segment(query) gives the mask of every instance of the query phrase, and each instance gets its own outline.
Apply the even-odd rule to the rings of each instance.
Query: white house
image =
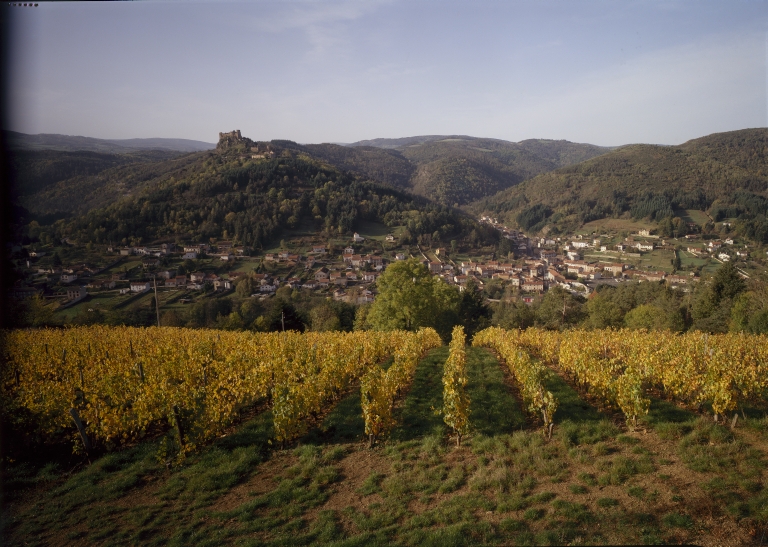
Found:
[[[183,254],[182,259],[185,260],[196,260],[199,254],[195,251],[191,251]]]
[[[131,292],[139,293],[144,292],[150,290],[150,282],[146,281],[138,281],[130,283],[130,288]]]
[[[86,287],[73,287],[67,289],[67,299],[70,301],[76,301],[81,299],[85,297],[87,293]]]
[[[363,242],[365,238],[361,236],[356,232],[355,232],[353,236],[353,241],[357,243]]]

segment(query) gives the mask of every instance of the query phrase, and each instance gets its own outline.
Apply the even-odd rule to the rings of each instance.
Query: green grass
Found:
[[[583,400],[573,388],[569,386],[563,378],[556,374],[551,374],[544,383],[544,387],[551,392],[558,399],[558,407],[554,416],[554,422],[557,424],[567,420],[573,422],[599,422],[605,420],[606,416],[599,412],[592,406]]]
[[[300,440],[304,443],[319,444],[330,444],[356,442],[364,439],[365,424],[362,413],[359,387],[342,399],[338,403],[324,419],[318,427],[311,430]]]
[[[687,222],[693,222],[700,226],[702,226],[710,220],[708,215],[704,212],[699,210],[685,210],[685,216],[681,218]]]
[[[359,234],[367,239],[373,239],[379,241],[384,241],[386,236],[391,232],[389,228],[383,224],[375,222],[361,220],[357,222],[357,231]]]
[[[397,442],[409,441],[431,434],[442,436],[446,433],[446,427],[441,416],[434,411],[442,408],[442,377],[443,365],[448,356],[448,347],[442,347],[431,351],[422,361],[416,371],[412,385],[404,401],[401,412],[397,415],[398,425],[391,434],[391,440]]]
[[[494,436],[519,430],[525,426],[525,417],[520,404],[511,394],[504,382],[504,374],[495,357],[486,348],[467,348],[467,366],[468,382],[466,390],[470,400],[470,418],[472,431],[485,436]]]

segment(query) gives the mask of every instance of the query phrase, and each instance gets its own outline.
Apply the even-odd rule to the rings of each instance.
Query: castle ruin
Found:
[[[239,142],[243,140],[240,130],[234,130],[234,131],[226,133],[219,132],[219,145],[224,144],[233,144]]]

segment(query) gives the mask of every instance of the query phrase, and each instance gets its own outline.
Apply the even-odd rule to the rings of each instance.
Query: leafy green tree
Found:
[[[183,327],[185,322],[179,313],[174,310],[170,310],[165,312],[161,315],[161,326],[178,327]]]
[[[341,330],[341,323],[337,314],[333,308],[327,303],[310,309],[310,325],[312,330],[317,332],[336,331]]]
[[[219,315],[217,319],[216,327],[225,330],[241,330],[245,328],[245,324],[243,319],[237,311],[232,311],[229,315],[225,316]]]
[[[633,329],[662,330],[666,330],[681,331],[683,324],[679,314],[673,310],[665,309],[657,305],[649,304],[642,304],[629,311],[624,318],[624,323],[626,327]]]
[[[659,311],[655,306],[648,304],[643,304],[633,309],[627,313],[624,319],[625,324],[628,328],[635,329],[640,329],[657,330]]]
[[[237,282],[235,290],[237,296],[241,298],[247,298],[255,292],[255,285],[251,276],[245,276]]]
[[[693,319],[693,328],[707,332],[727,332],[731,324],[731,309],[737,296],[746,290],[745,282],[740,276],[735,266],[730,262],[725,262],[717,271],[711,279],[702,281],[693,296],[693,303],[691,309],[691,315]]]
[[[546,293],[539,307],[536,312],[536,324],[544,328],[554,330],[560,330],[576,324],[582,319],[584,314],[583,309],[583,297],[578,297],[572,294],[561,287],[554,287]]]
[[[38,328],[53,325],[57,322],[54,316],[54,307],[45,303],[45,300],[39,296],[35,296],[31,299],[22,301],[19,305],[19,310],[15,315],[19,316],[18,326]]]
[[[58,267],[62,266],[62,260],[58,252],[55,252],[52,257],[52,263],[54,267]]]
[[[611,299],[598,293],[594,293],[588,300],[586,306],[587,317],[585,321],[585,326],[589,328],[599,329],[621,327],[624,317],[624,311]]]
[[[450,336],[450,329],[445,332],[448,323],[455,323],[459,293],[438,278],[431,276],[427,268],[415,258],[391,264],[377,280],[378,295],[366,315],[366,322],[373,330],[415,330],[421,327],[434,327],[442,335]]]
[[[305,328],[305,321],[293,304],[289,301],[283,298],[276,297],[272,300],[271,307],[265,317],[266,325],[266,329],[270,331],[295,330],[293,331],[304,332]]]
[[[492,314],[490,308],[486,305],[484,296],[474,281],[470,279],[460,297],[458,311],[458,320],[463,325],[467,337],[470,338],[477,332],[489,326]]]
[[[752,276],[748,283],[747,291],[740,293],[734,300],[732,308],[729,329],[734,332],[747,332],[757,334],[768,333],[768,271]]]
[[[673,222],[671,217],[664,217],[659,223],[659,232],[661,236],[666,237],[671,237],[674,231],[674,227]]]
[[[502,303],[496,306],[492,319],[493,324],[505,329],[524,329],[534,326],[536,318],[535,312],[528,304],[518,302],[512,303]]]
[[[363,304],[357,308],[354,317],[354,325],[353,330],[358,331],[371,330],[372,326],[368,322],[368,317],[371,306],[371,304]]]
[[[681,262],[680,255],[679,251],[675,251],[675,255],[672,261],[672,265],[675,272],[676,271],[680,270],[681,266]]]

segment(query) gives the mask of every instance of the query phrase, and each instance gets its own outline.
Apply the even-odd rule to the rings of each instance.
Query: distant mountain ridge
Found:
[[[79,136],[52,134],[41,134],[31,135],[13,131],[3,130],[3,135],[7,146],[12,150],[36,150],[81,151],[108,153],[126,153],[138,150],[166,150],[180,152],[196,152],[214,149],[216,144],[187,139],[167,138],[102,139]]]
[[[410,191],[446,205],[460,206],[509,188],[535,176],[561,167],[574,164],[608,152],[611,148],[563,141],[532,139],[517,143],[499,139],[481,138],[462,135],[425,135],[390,139],[383,138],[360,141],[345,145],[328,144],[312,145],[295,145],[304,151],[333,165]]]
[[[352,143],[346,144],[346,146],[354,147],[369,146],[388,149],[395,149],[437,141],[451,139],[456,139],[469,140],[476,137],[453,135],[425,135],[423,136],[417,136],[397,138],[381,138],[359,141]]]

